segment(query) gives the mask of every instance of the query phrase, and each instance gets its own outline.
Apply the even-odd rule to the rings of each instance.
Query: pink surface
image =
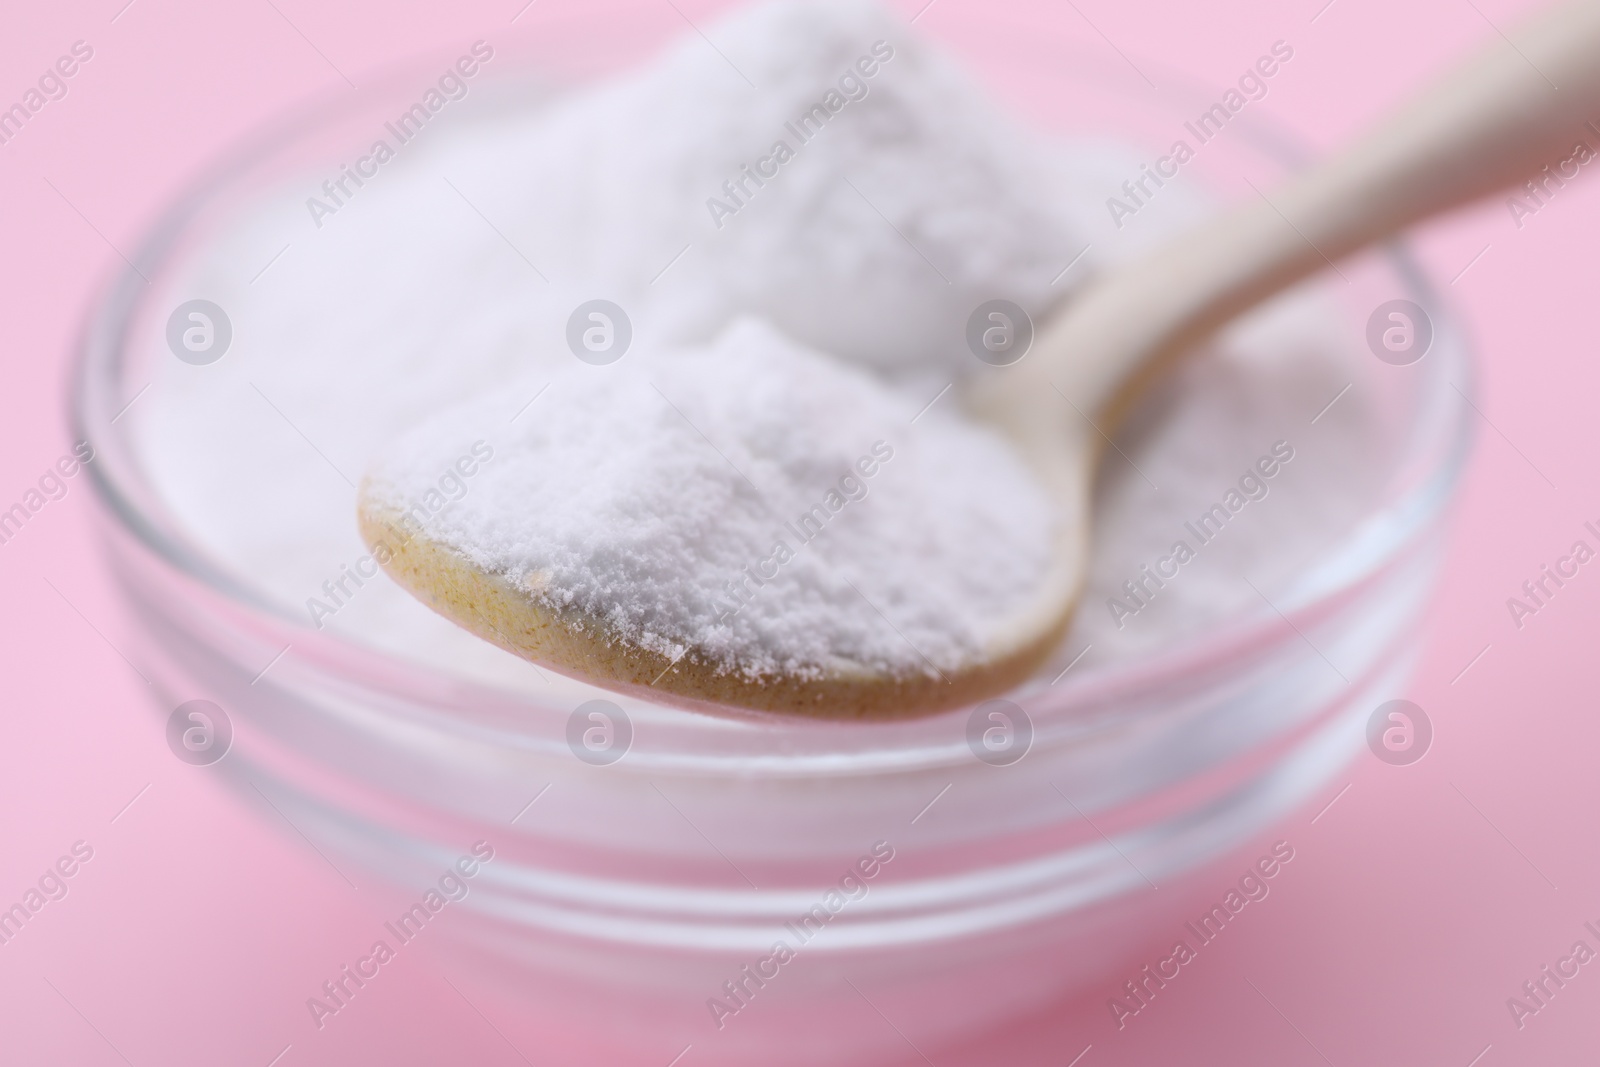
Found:
[[[1582,939],[1600,949],[1600,858],[1593,836],[1600,734],[1588,703],[1600,666],[1592,645],[1600,579],[1586,570],[1518,631],[1504,601],[1600,518],[1600,476],[1592,462],[1594,359],[1593,245],[1600,236],[1600,193],[1587,173],[1519,229],[1502,202],[1451,219],[1420,236],[1421,253],[1463,311],[1482,356],[1481,434],[1420,669],[1407,692],[1434,720],[1434,747],[1420,763],[1396,768],[1364,756],[1346,778],[1278,831],[1297,851],[1270,893],[1120,1031],[1105,1006],[1119,981],[971,1048],[932,1051],[940,1067],[983,1063],[1112,1065],[1154,1063],[1558,1065],[1594,1062],[1600,965],[1586,966],[1519,1029],[1505,1002]],[[315,1029],[304,1002],[338,966],[362,952],[382,919],[378,897],[350,887],[287,829],[243,811],[205,772],[172,759],[145,685],[116,652],[124,622],[91,536],[89,489],[81,477],[0,550],[6,743],[0,749],[0,900],[9,905],[80,839],[94,854],[0,955],[0,1064],[136,1064],[385,1064],[575,1062],[570,1052],[518,1025],[516,1003],[409,950],[325,1030]],[[6,354],[0,398],[0,508],[11,505],[69,446],[63,417],[70,346],[97,286],[192,170],[259,121],[398,58],[476,38],[537,37],[541,24],[579,18],[665,34],[683,26],[672,5],[654,0],[600,6],[559,0],[471,0],[451,5],[169,0],[99,0],[87,5],[10,5],[0,39],[0,103],[10,104],[80,38],[95,55],[0,153],[0,338]],[[989,18],[1058,20],[1086,45],[1226,84],[1275,38],[1291,41],[1297,54],[1260,107],[1319,145],[1335,144],[1461,49],[1489,40],[1526,5],[1504,0],[1354,0],[1191,4],[1081,0],[1075,6],[940,0],[922,18],[938,34]],[[1239,871],[1207,872],[1219,897]],[[681,0],[682,12],[698,22],[713,6]]]

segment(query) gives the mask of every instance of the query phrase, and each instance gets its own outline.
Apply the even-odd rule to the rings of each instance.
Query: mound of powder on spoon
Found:
[[[521,391],[503,391],[442,413],[401,438],[369,474],[368,497],[394,514],[410,512],[421,535],[454,549],[482,569],[508,577],[542,602],[599,621],[608,635],[675,659],[692,647],[722,669],[815,678],[843,664],[897,676],[953,670],[979,656],[993,632],[1039,584],[1049,562],[1052,510],[1014,452],[990,430],[934,411],[919,416],[914,403],[860,370],[792,343],[759,319],[742,319],[709,346],[633,355],[625,365],[570,368],[518,413]],[[438,483],[467,454],[481,458],[469,479],[448,479],[449,507]]]

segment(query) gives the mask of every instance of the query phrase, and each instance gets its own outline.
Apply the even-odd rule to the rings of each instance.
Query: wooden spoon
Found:
[[[503,576],[480,570],[451,548],[419,535],[363,488],[358,504],[361,533],[390,576],[428,605],[472,632],[522,657],[598,685],[707,710],[738,708],[825,718],[871,720],[924,715],[998,695],[1030,677],[1059,645],[1078,599],[1088,556],[1089,500],[1104,434],[1145,386],[1183,353],[1230,319],[1316,271],[1411,224],[1529,178],[1594,134],[1600,149],[1600,130],[1586,121],[1600,110],[1600,0],[1584,0],[1549,10],[1440,81],[1346,151],[1265,196],[1225,214],[1097,283],[1045,326],[1027,359],[981,376],[969,390],[968,405],[1011,435],[1059,506],[1060,523],[1053,567],[1035,596],[972,664],[955,671],[893,677],[853,663],[831,664],[824,678],[748,678],[691,649],[676,661],[621,640],[598,618],[549,604]]]
[[[852,663],[833,664],[823,679],[781,675],[753,681],[691,649],[677,660],[619,638],[602,618],[569,607],[554,607],[502,575],[479,569],[454,549],[425,537],[391,508],[375,499],[365,481],[357,503],[360,532],[387,574],[429,607],[479,636],[519,656],[596,685],[705,711],[736,707],[783,714],[842,719],[886,719],[911,717],[975,702],[1018,685],[1031,675],[1061,638],[1070,613],[1074,576],[1061,567],[1031,601],[1035,615],[1019,615],[1007,629],[1015,638],[994,641],[983,659],[962,670],[892,676]]]

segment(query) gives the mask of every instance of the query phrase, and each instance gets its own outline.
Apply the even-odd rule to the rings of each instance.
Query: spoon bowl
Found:
[[[859,663],[838,662],[811,673],[752,674],[729,669],[701,650],[689,646],[675,658],[620,637],[602,617],[540,597],[539,590],[477,566],[455,549],[425,536],[393,509],[375,500],[364,484],[357,509],[360,532],[390,577],[429,607],[498,647],[535,663],[609,688],[702,711],[726,713],[730,709],[841,720],[886,720],[915,717],[970,704],[1018,686],[1039,669],[1063,638],[1076,602],[1086,544],[1059,547],[1051,568],[1026,610],[1012,619],[967,666],[941,670],[929,664],[916,673],[888,674]],[[1082,522],[1063,524],[1068,533],[1083,530]]]

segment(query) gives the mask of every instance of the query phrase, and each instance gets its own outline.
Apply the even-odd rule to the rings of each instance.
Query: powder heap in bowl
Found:
[[[897,13],[863,0],[781,1],[743,6],[684,35],[637,69],[551,97],[495,80],[514,61],[484,43],[464,91],[328,212],[325,185],[338,159],[283,175],[187,250],[179,270],[158,279],[143,344],[152,385],[127,411],[144,467],[175,528],[213,563],[306,624],[460,676],[532,692],[565,685],[433,613],[377,571],[357,531],[355,486],[365,474],[398,505],[427,501],[428,530],[502,574],[602,617],[621,635],[669,655],[691,638],[754,670],[824,669],[840,662],[921,671],[967,658],[1038,573],[1052,517],[1008,447],[959,415],[963,378],[990,372],[967,345],[966,324],[980,303],[1003,297],[1041,321],[1087,277],[1206,214],[1197,161],[1129,219],[1111,220],[1104,204],[1149,153],[1093,137],[1048,137],[1020,121]],[[1054,675],[1092,645],[1083,669],[1167,646],[1274,596],[1366,514],[1385,459],[1366,356],[1350,352],[1343,317],[1302,293],[1252,316],[1151,391],[1121,430],[1096,483],[1086,590]],[[169,314],[200,298],[227,312],[233,343],[214,363],[175,358],[165,332]],[[569,343],[573,317],[594,300],[610,301],[628,320],[631,343],[613,364],[590,366]],[[1187,530],[1282,440],[1295,456],[1220,534],[1200,545]],[[403,104],[397,100],[346,131],[364,151]],[[1159,588],[1143,569],[1161,570],[1181,539],[1195,551]],[[1076,83],[1055,57],[1034,73],[1063,96]]]

